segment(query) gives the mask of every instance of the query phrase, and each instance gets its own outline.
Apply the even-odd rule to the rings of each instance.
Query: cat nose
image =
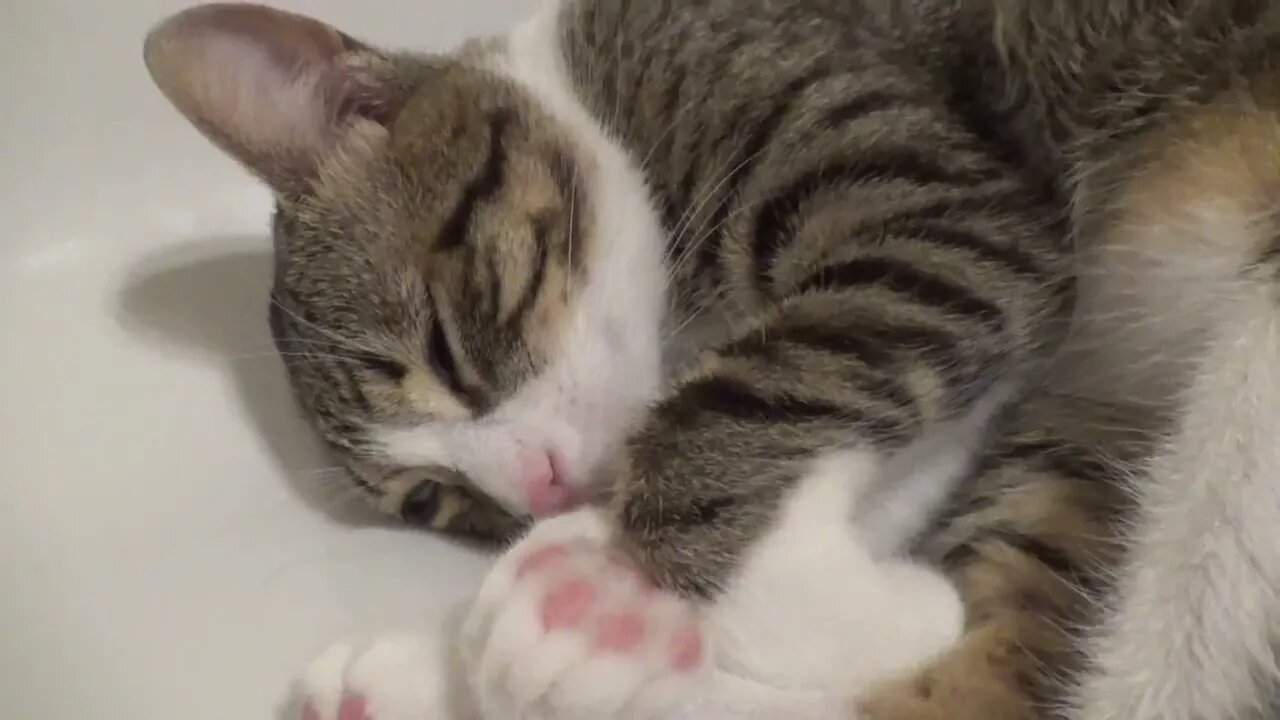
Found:
[[[520,483],[527,497],[530,510],[535,517],[545,517],[563,511],[571,506],[573,494],[565,476],[565,458],[555,447],[546,450],[530,449],[523,452],[520,461]]]

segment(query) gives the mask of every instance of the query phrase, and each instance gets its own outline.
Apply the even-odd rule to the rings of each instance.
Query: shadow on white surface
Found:
[[[344,483],[321,470],[332,464],[296,409],[268,334],[266,315],[271,265],[269,193],[205,140],[167,104],[148,78],[141,57],[143,35],[155,22],[197,0],[119,0],[112,3],[32,0],[3,5],[6,36],[0,90],[7,111],[0,120],[0,338],[0,614],[0,720],[266,720],[274,718],[290,679],[336,637],[415,627],[464,599],[484,575],[488,559],[447,539],[386,524],[367,512]],[[451,48],[462,38],[506,28],[538,1],[267,0],[270,4],[315,15],[371,41],[429,51]]]
[[[270,238],[220,238],[203,239],[174,245],[143,259],[129,275],[120,297],[121,323],[129,333],[146,341],[165,344],[201,356],[230,375],[247,416],[252,418],[288,488],[311,508],[342,524],[399,526],[368,506],[329,457],[296,408],[282,365],[274,349],[266,322],[273,263]],[[252,243],[263,246],[262,252],[240,249]]]

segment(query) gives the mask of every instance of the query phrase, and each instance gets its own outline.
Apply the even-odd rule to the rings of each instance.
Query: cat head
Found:
[[[193,8],[167,19],[148,35],[145,60],[163,94],[205,135],[270,186],[278,202],[273,224],[276,268],[269,315],[272,332],[300,404],[358,485],[382,508],[431,525],[477,529],[502,517],[550,514],[595,494],[609,481],[604,467],[659,386],[663,272],[660,228],[637,171],[571,99],[552,32],[529,27],[502,41],[473,42],[448,55],[426,56],[378,50],[311,18],[254,5],[222,4]]]

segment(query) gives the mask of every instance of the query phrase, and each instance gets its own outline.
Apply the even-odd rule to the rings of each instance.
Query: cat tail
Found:
[[[987,0],[973,5],[991,26],[1004,64],[1005,101],[1021,109],[1029,102],[1041,117],[1033,125],[1060,154],[1068,174],[1079,177],[1119,165],[1121,173],[1130,163],[1117,152],[1120,147],[1211,101],[1241,79],[1268,75],[1276,55],[1274,40],[1280,33],[1280,5],[1270,0]]]
[[[1166,124],[1115,147],[1125,172],[1089,177],[1083,185],[1097,201],[1087,208],[1080,240],[1082,261],[1077,329],[1052,377],[1054,390],[1080,401],[1119,401],[1151,413],[1157,432],[1132,466],[1097,471],[1048,441],[1003,456],[1035,458],[1038,446],[1052,466],[1013,466],[1018,482],[992,481],[990,458],[981,485],[997,487],[961,511],[988,534],[976,547],[980,561],[951,557],[944,564],[967,600],[968,628],[958,647],[895,687],[865,699],[860,720],[1040,720],[1227,720],[1280,717],[1280,672],[1276,649],[1280,646],[1280,103],[1259,76],[1178,115],[1166,116]],[[1056,615],[1042,600],[1059,568],[1084,563],[1089,556],[1103,568],[1100,585],[1084,594],[1097,604],[1086,615]],[[1039,506],[1034,499],[1055,486],[1058,500]],[[970,577],[1004,594],[975,593]],[[1037,427],[1014,417],[1013,434]],[[1062,437],[1075,443],[1074,429],[1061,424]],[[1112,425],[1096,416],[1078,422]],[[1063,606],[1074,614],[1086,606]]]
[[[1118,571],[1103,623],[1085,640],[1086,669],[1073,684],[1065,715],[1072,720],[1226,720],[1280,717],[1280,353],[1280,105],[1255,83],[1252,91],[1234,91],[1188,115],[1145,143],[1150,161],[1118,188],[1101,252],[1130,260],[1131,277],[1113,278],[1112,285],[1129,285],[1131,296],[1151,319],[1181,327],[1164,333],[1176,361],[1166,367],[1179,381],[1173,397],[1170,430],[1132,487],[1138,506],[1127,536],[1126,560]]]

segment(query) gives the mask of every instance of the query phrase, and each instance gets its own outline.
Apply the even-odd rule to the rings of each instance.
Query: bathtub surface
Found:
[[[293,408],[266,331],[265,308],[270,267],[269,194],[200,137],[154,90],[141,61],[142,36],[151,24],[188,3],[160,0],[13,0],[0,13],[6,33],[0,73],[0,214],[6,230],[0,240],[0,368],[0,719],[23,720],[276,720],[290,680],[314,654],[339,636],[403,627],[465,596],[483,572],[482,557],[445,540],[377,522],[343,489]],[[277,5],[325,18],[354,35],[395,46],[439,50],[464,35],[507,27],[530,8],[532,0],[405,1],[279,0]]]

